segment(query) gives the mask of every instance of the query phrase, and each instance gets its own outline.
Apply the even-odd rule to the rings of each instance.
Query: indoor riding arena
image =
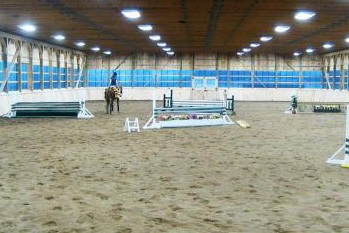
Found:
[[[349,232],[349,108],[349,2],[345,0],[240,0],[160,0],[0,0],[0,233],[244,233],[314,233]]]

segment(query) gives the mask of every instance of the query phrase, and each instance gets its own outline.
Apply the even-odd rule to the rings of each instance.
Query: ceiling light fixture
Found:
[[[167,52],[172,50],[171,49],[171,48],[167,47],[162,49],[165,51]]]
[[[251,50],[251,48],[243,48],[242,51],[246,53],[246,52],[250,52]]]
[[[279,25],[275,27],[274,30],[276,33],[284,33],[288,31],[291,27],[287,25]]]
[[[103,54],[107,55],[111,55],[113,53],[110,51],[104,51]]]
[[[334,45],[330,43],[325,43],[323,46],[324,49],[329,49],[333,47],[334,47]]]
[[[19,28],[24,31],[27,32],[32,32],[36,31],[36,27],[34,25],[30,24],[20,24],[22,25],[18,25],[18,29]]]
[[[141,15],[139,11],[135,9],[124,9],[126,10],[122,10],[121,13],[127,18],[132,19],[136,19],[141,17]]]
[[[309,48],[305,50],[307,51],[305,52],[309,53],[313,53],[315,50],[316,49]]]
[[[345,40],[346,43],[349,43],[349,38],[348,36]]]
[[[260,46],[262,44],[258,43],[252,43],[251,42],[250,47],[255,48]]]
[[[79,47],[84,47],[85,46],[85,42],[79,41],[81,42],[76,42],[75,45],[77,45]]]
[[[260,39],[260,41],[265,42],[272,40],[273,37],[269,36],[262,36]]]
[[[294,16],[295,19],[301,21],[306,21],[312,18],[316,15],[316,13],[311,11],[301,11],[297,12]]]
[[[100,50],[100,48],[96,46],[97,47],[92,47],[91,50],[95,52],[101,51]]]
[[[150,31],[154,28],[150,25],[148,24],[144,24],[142,25],[138,25],[138,28],[143,31]]]
[[[166,47],[168,45],[165,43],[160,42],[156,44],[160,47]]]
[[[237,55],[240,56],[244,55],[244,53],[242,52],[237,52]]]
[[[300,56],[302,54],[299,52],[294,52],[293,55],[296,56]]]
[[[150,35],[149,38],[154,41],[158,41],[161,40],[161,39],[160,35]]]
[[[56,40],[61,41],[65,40],[65,36],[61,34],[56,34],[58,35],[51,36]]]
[[[167,52],[168,55],[174,55],[174,52],[172,51]]]

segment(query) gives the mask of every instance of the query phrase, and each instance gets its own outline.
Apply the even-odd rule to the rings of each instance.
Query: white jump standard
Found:
[[[144,125],[143,129],[157,129],[164,128],[187,127],[207,126],[226,125],[230,125],[234,124],[227,114],[227,110],[225,106],[206,105],[203,101],[199,107],[194,100],[191,105],[189,100],[186,102],[188,106],[183,106],[160,108],[156,107],[156,99],[154,94],[153,101],[153,110],[152,115],[148,122]]]
[[[345,137],[345,141],[344,145],[335,152],[326,162],[326,163],[335,165],[339,165],[344,168],[349,168],[349,105],[347,106],[346,119],[346,126]],[[344,156],[343,153],[343,149],[344,151]]]

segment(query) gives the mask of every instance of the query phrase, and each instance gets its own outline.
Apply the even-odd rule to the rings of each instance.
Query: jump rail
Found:
[[[144,125],[143,129],[155,129],[166,128],[187,127],[207,126],[224,125],[230,125],[234,124],[227,114],[227,109],[225,105],[215,105],[205,104],[205,101],[200,102],[201,105],[191,103],[189,104],[190,101],[184,101],[179,105],[174,105],[171,99],[171,107],[168,105],[164,105],[167,107],[159,108],[156,105],[156,99],[154,94],[153,101],[153,110],[152,115],[148,122]],[[164,96],[164,103],[170,100],[165,100],[166,96]],[[185,105],[183,103],[189,103]]]
[[[90,111],[86,107],[85,102],[19,102],[12,105],[10,111],[3,117],[14,118],[30,118],[63,117],[67,117],[88,118],[92,118],[93,116]]]
[[[189,107],[210,106],[214,106],[225,107],[227,111],[228,109],[233,114],[235,114],[234,105],[234,96],[233,94],[231,98],[227,98],[223,100],[183,100],[177,101],[173,99],[173,90],[170,91],[170,96],[166,96],[166,94],[164,94],[163,99],[163,107],[165,108],[180,107]]]

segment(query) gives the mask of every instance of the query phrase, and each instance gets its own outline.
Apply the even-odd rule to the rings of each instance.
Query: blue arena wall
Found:
[[[258,70],[256,71],[244,70],[152,70],[117,70],[118,78],[124,87],[172,87],[191,88],[191,76],[204,77],[218,77],[218,88],[295,88],[318,89],[327,89],[328,85],[322,71],[272,71]],[[16,66],[10,74],[6,91],[56,89],[74,87],[78,79],[78,70],[74,68],[74,77],[70,77],[72,73],[70,68],[61,68],[59,73],[57,67],[52,67],[52,80],[50,80],[50,66],[43,66],[43,76],[41,81],[40,72],[40,65],[33,65],[33,79],[32,88],[29,87],[28,76],[28,72],[29,68],[28,64],[21,64],[21,73],[20,77],[16,70],[18,70]],[[82,76],[80,86],[86,85],[88,87],[104,87],[108,86],[111,71],[103,69],[91,69],[87,71],[87,77]],[[329,71],[328,76],[332,89],[340,89],[340,70]],[[348,91],[349,72],[345,69],[344,76],[344,89]],[[0,61],[0,83],[3,79],[3,63]]]
[[[323,75],[322,71],[268,71],[258,70],[253,72],[249,70],[221,70],[217,71],[213,70],[117,70],[118,78],[124,87],[174,87],[191,88],[191,76],[206,77],[218,77],[218,87],[221,88],[305,88],[318,89],[327,88],[327,82]],[[103,87],[108,85],[108,78],[110,74],[109,70],[92,69],[88,71],[88,86],[93,87]],[[340,71],[329,71],[329,81],[333,89],[340,89]],[[348,89],[348,72],[346,69],[345,74],[344,89]]]

